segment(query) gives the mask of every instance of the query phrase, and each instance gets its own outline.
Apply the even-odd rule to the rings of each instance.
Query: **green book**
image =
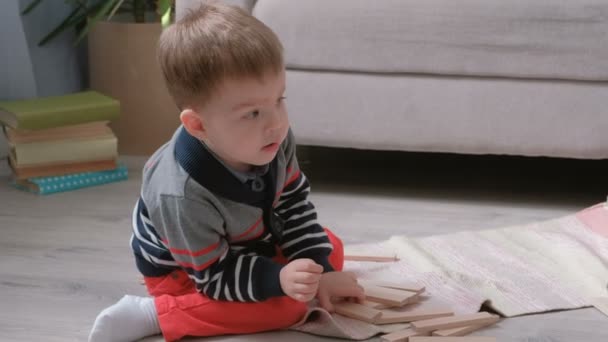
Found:
[[[97,160],[105,160],[112,159],[117,157],[117,139],[113,133],[97,137],[85,139],[73,139],[37,142],[10,145],[9,156],[15,167],[24,167],[45,164],[92,161]]]
[[[66,95],[11,101],[0,101],[0,122],[15,129],[28,130],[34,130],[99,121],[108,121],[117,118],[120,112],[120,105],[118,101],[114,99],[94,91],[85,91]]]

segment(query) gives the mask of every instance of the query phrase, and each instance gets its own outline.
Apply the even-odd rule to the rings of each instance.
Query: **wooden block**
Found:
[[[368,307],[375,309],[380,310],[386,309],[392,307],[392,306],[381,303],[370,301],[364,300],[361,304]]]
[[[590,299],[592,305],[598,310],[607,316],[608,316],[608,297],[596,297]]]
[[[410,291],[418,293],[421,293],[425,291],[425,287],[419,284],[408,282],[393,282],[377,280],[364,280],[360,279],[357,281],[361,284],[364,284],[377,286],[396,289],[401,290]]]
[[[395,256],[390,257],[380,256],[375,256],[355,255],[345,255],[343,260],[350,261],[357,261],[378,262],[395,262],[400,260]]]
[[[371,323],[375,323],[378,318],[382,315],[382,312],[378,310],[356,303],[346,302],[343,302],[334,304],[335,312],[344,316],[352,318]]]
[[[379,324],[404,323],[430,319],[444,317],[452,316],[453,312],[448,309],[416,309],[409,311],[401,311],[403,312],[388,310],[382,310],[382,316],[377,319],[376,323]]]
[[[437,336],[441,336],[445,337],[452,336],[464,336],[472,332],[483,328],[493,324],[499,321],[499,316],[495,315],[495,321],[482,324],[472,325],[456,328],[440,330],[433,331],[432,335]]]
[[[495,321],[495,315],[492,315],[486,312],[480,312],[473,314],[444,317],[412,322],[412,327],[419,331],[425,331],[442,330],[466,326],[484,324]]]
[[[423,296],[419,293],[415,293],[414,291],[415,294],[408,298],[405,304],[405,305],[409,304],[413,304],[418,303],[421,301]]]
[[[415,331],[415,330],[410,328],[398,331],[388,334],[380,336],[382,341],[393,342],[407,342],[409,341],[411,337],[418,336],[428,335],[428,333]]]
[[[367,300],[381,303],[394,306],[402,306],[408,303],[408,301],[412,301],[416,300],[417,293],[409,291],[398,290],[394,289],[381,287],[377,286],[367,286],[363,285],[365,294]]]
[[[416,336],[409,339],[409,342],[495,342],[498,340],[494,337],[477,336],[457,337],[424,337]]]
[[[378,302],[373,299],[369,300],[366,300],[363,304],[367,306],[375,308],[381,310],[381,309],[394,308],[402,307],[406,305],[418,303],[422,300],[422,295],[412,292],[411,291],[412,295],[403,302],[399,301],[399,302],[395,301],[393,304],[389,304],[385,300],[384,303]]]

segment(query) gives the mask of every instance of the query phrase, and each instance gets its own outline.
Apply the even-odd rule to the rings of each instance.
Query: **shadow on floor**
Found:
[[[608,160],[583,160],[558,158],[447,154],[439,153],[420,153],[385,151],[375,151],[304,146],[299,146],[298,151],[300,165],[315,187],[330,191],[350,192],[357,193],[364,192],[368,194],[380,193],[391,196],[405,196],[423,198],[469,198],[480,199],[491,202],[542,202],[550,204],[596,203],[605,201],[608,193]]]

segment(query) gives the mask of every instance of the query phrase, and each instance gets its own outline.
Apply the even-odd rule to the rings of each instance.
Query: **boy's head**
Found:
[[[240,8],[215,3],[206,4],[188,13],[179,21],[164,31],[159,42],[158,57],[168,90],[181,111],[180,118],[186,130],[192,135],[201,140],[229,165],[239,170],[247,170],[250,166],[266,164],[274,158],[280,144],[287,134],[289,125],[284,104],[285,78],[282,45],[274,33],[261,22]]]

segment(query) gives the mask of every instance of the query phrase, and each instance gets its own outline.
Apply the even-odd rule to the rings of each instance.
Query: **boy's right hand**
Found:
[[[297,259],[290,262],[280,270],[280,285],[286,295],[298,301],[307,302],[315,298],[319,284],[320,279],[324,268],[310,259]]]

